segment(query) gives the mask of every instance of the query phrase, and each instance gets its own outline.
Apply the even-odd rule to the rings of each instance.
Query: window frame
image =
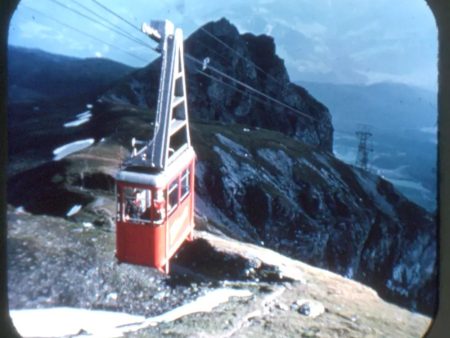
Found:
[[[180,202],[179,194],[180,188],[179,180],[179,176],[178,176],[168,185],[167,190],[167,214],[170,215],[177,209]],[[174,194],[175,197],[176,195],[176,203],[172,203],[172,194]],[[177,193],[175,195],[174,192],[175,192]]]
[[[180,203],[182,202],[189,196],[191,188],[191,173],[190,166],[189,166],[181,173],[180,178]],[[187,187],[186,191],[183,191],[185,186],[184,184],[185,180],[187,182],[186,187]]]

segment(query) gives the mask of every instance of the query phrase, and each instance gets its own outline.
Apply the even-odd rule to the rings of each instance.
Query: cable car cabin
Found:
[[[164,172],[154,174],[146,172],[123,170],[117,175],[117,190],[118,212],[116,230],[117,250],[116,254],[119,261],[155,267],[164,272],[169,273],[169,260],[181,245],[186,238],[191,239],[194,226],[194,188],[195,166],[195,154],[191,147],[191,151],[187,151]]]
[[[117,204],[116,237],[116,256],[119,261],[154,267],[167,273],[169,272],[169,261],[185,239],[192,238],[194,223],[194,195],[195,153],[190,141],[184,66],[182,30],[174,28],[173,23],[167,21],[152,21],[151,25],[143,24],[143,31],[160,44],[157,48],[161,53],[161,71],[153,134],[152,138],[149,142],[132,140],[133,151],[131,156],[123,162],[123,166],[116,176]],[[135,148],[137,143],[144,145],[139,151]]]

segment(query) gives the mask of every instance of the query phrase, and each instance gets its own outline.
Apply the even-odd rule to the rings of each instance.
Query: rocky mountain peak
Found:
[[[317,147],[325,151],[331,152],[333,130],[330,113],[326,107],[315,99],[303,88],[290,82],[283,60],[276,55],[274,39],[266,35],[240,34],[235,26],[225,19],[208,23],[193,33],[186,39],[185,44],[188,96],[191,118],[195,120],[219,121],[227,123],[237,123],[279,131],[286,135]],[[103,100],[124,103],[129,103],[155,109],[160,60],[158,59],[145,68],[137,71],[113,88],[102,97]],[[205,69],[193,62],[192,58],[205,62]]]
[[[229,40],[228,43],[232,40],[238,40],[240,36],[238,29],[227,19],[223,16],[221,19],[207,23],[202,27],[207,30],[216,36],[219,37],[225,38]]]

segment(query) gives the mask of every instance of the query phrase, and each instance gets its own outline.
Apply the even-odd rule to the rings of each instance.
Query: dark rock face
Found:
[[[275,53],[275,45],[272,38],[264,35],[256,36],[249,34],[240,35],[236,28],[225,19],[207,24],[192,34],[185,42],[186,64],[188,83],[190,116],[194,119],[220,121],[228,123],[240,123],[279,131],[304,142],[317,146],[323,150],[331,152],[333,131],[330,114],[327,108],[311,96],[301,87],[290,82],[284,63]],[[159,81],[160,63],[159,58],[147,67],[132,74],[124,81],[104,95],[101,99],[121,103],[130,103],[154,109]],[[228,76],[236,79],[271,97],[279,103],[274,103],[266,97],[257,95],[241,84],[231,81]],[[202,60],[210,58],[210,69],[205,68],[206,77],[202,72],[201,66],[190,60],[189,56]],[[219,74],[212,69],[217,70],[223,74]]]
[[[237,127],[199,129],[195,124],[193,134],[208,133],[217,140],[214,145],[205,145],[204,140],[195,143],[200,161],[197,166],[198,198],[199,213],[205,216],[219,226],[220,231],[229,236],[264,245],[305,262],[334,271],[349,278],[356,279],[375,288],[382,297],[401,305],[431,314],[435,308],[437,286],[436,281],[436,220],[425,210],[409,201],[395,190],[392,184],[377,176],[348,166],[332,156],[279,134],[268,135],[269,131],[261,130],[242,131]]]

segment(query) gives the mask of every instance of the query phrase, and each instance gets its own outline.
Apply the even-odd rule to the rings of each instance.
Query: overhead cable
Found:
[[[103,43],[117,49],[122,51],[123,52],[136,59],[146,63],[149,61],[147,60],[137,56],[121,48],[103,40],[88,33],[78,29],[49,15],[48,15],[41,11],[23,4],[20,6],[22,6],[31,10],[63,26],[73,30],[94,40],[98,42]]]

